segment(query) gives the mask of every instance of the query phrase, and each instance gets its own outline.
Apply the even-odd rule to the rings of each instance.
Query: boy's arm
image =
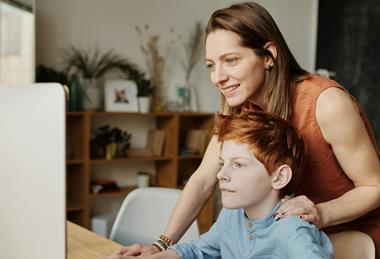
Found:
[[[170,249],[175,250],[179,254],[181,259],[194,259],[217,258],[221,258],[220,243],[220,236],[221,228],[224,224],[224,218],[223,216],[226,212],[222,210],[216,222],[212,226],[209,231],[201,236],[199,240],[195,240],[190,242],[177,244],[173,245]]]
[[[287,244],[288,258],[297,259],[302,259],[306,258],[311,259],[333,259],[333,250],[332,245],[326,234],[320,231],[313,225],[306,223],[309,225],[302,225],[298,227],[294,232],[290,233],[287,239]]]

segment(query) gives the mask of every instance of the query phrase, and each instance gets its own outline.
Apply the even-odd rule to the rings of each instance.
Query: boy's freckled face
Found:
[[[218,178],[222,196],[223,207],[231,209],[240,208],[248,209],[257,205],[266,200],[269,194],[272,190],[272,179],[263,165],[254,155],[250,153],[246,145],[237,143],[230,140],[228,140],[223,142],[220,158],[220,170],[217,176]]]

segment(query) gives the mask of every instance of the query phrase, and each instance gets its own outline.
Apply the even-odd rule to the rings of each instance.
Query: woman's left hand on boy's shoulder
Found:
[[[302,195],[291,198],[287,196],[282,199],[280,208],[276,211],[275,215],[275,219],[278,220],[287,216],[296,215],[300,216],[303,219],[316,225],[319,229],[322,228],[322,221],[320,212],[316,204],[309,199],[305,195]]]

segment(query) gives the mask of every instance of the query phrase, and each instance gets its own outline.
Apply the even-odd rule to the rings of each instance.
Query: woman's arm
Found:
[[[317,121],[324,137],[331,146],[338,161],[348,178],[351,179],[355,187],[337,199],[322,203],[317,205],[321,215],[321,223],[322,227],[335,225],[351,221],[363,215],[376,208],[380,205],[380,164],[377,152],[371,141],[362,119],[357,108],[349,96],[344,92],[337,88],[329,88],[322,93],[317,101]]]
[[[318,124],[326,141],[330,144],[338,161],[348,178],[351,179],[355,187],[340,197],[336,199],[315,205],[306,196],[300,196],[287,200],[278,211],[277,219],[289,215],[297,214],[302,216],[305,220],[311,221],[321,228],[335,225],[351,221],[363,215],[376,208],[380,205],[380,164],[377,152],[372,143],[357,108],[349,96],[344,92],[337,88],[329,88],[320,95],[317,101],[316,115]]]
[[[164,235],[170,238],[173,242],[177,242],[186,231],[198,215],[205,204],[212,194],[214,192],[217,180],[216,176],[218,171],[218,162],[220,150],[220,145],[217,140],[217,138],[214,134],[208,146],[199,168],[193,173],[185,187],[173,211],[166,229]]]
[[[218,143],[216,135],[211,138],[201,163],[197,170],[193,173],[185,187],[173,211],[166,229],[163,234],[171,239],[175,244],[186,231],[198,215],[208,199],[209,199],[212,193],[214,192],[217,180],[216,176],[218,171],[218,162],[220,151],[220,143]],[[131,246],[124,250],[126,255],[136,255],[140,254],[145,255],[153,254],[159,252],[158,247],[146,244],[138,250],[132,248]]]

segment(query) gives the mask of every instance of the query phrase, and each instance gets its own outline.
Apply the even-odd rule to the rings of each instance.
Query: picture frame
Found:
[[[130,80],[120,79],[109,79],[105,81],[104,89],[105,103],[105,111],[110,112],[138,112],[137,86],[135,82]]]

